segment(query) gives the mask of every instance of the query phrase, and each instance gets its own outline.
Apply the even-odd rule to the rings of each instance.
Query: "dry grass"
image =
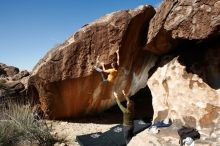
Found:
[[[15,145],[18,143],[24,142],[28,142],[31,144],[36,143],[41,146],[48,146],[53,145],[56,141],[50,133],[51,132],[51,128],[47,127],[46,123],[42,120],[38,121],[34,119],[30,106],[26,105],[21,105],[10,103],[9,103],[7,107],[0,110],[0,146],[4,146]]]

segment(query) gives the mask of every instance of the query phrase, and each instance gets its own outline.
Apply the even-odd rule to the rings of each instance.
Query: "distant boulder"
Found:
[[[26,95],[27,79],[29,76],[30,75],[28,71],[21,71],[20,73],[18,67],[8,66],[6,64],[0,63],[0,104],[4,102],[5,101],[10,100],[17,101],[26,100]]]
[[[7,66],[4,70],[5,71],[7,76],[9,77],[13,77],[15,75],[19,73],[19,69],[16,67],[11,66]]]
[[[4,69],[0,68],[0,77],[6,77],[7,75]]]
[[[30,74],[27,70],[23,70],[25,71],[22,71],[16,74],[12,77],[12,80],[17,81],[15,80],[19,80],[30,75]]]
[[[0,68],[2,69],[4,69],[8,66],[6,64],[2,63],[0,63]]]

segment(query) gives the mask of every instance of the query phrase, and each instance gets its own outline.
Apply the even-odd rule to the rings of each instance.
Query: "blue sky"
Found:
[[[159,5],[162,0],[1,0],[0,3],[0,62],[5,64],[14,66],[31,71],[34,66],[46,53],[49,50],[57,44],[61,43],[78,30],[82,26],[87,23],[89,23],[108,13],[119,10],[125,9],[129,9],[138,7],[139,5],[148,4],[155,6],[155,7]]]

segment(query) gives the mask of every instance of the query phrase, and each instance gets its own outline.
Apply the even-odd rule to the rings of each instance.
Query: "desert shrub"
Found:
[[[36,143],[40,145],[41,146],[48,146],[53,145],[56,141],[51,134],[51,128],[47,127],[46,123],[42,120],[35,120],[32,113],[31,109],[29,105],[21,105],[9,103],[7,107],[2,110],[1,109],[0,118],[0,146],[15,145],[20,142],[27,141],[31,143]]]

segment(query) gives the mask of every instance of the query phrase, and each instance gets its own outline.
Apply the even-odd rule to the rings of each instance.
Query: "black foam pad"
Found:
[[[96,132],[98,133],[87,134],[87,135],[76,136],[76,139],[80,145],[81,146],[116,146],[111,140],[100,132]]]
[[[124,138],[123,127],[123,125],[118,125],[113,127],[110,129],[110,130],[102,134],[103,135],[104,135],[108,137],[113,141],[115,145],[112,146],[125,146],[126,144],[126,142]]]
[[[76,139],[81,146],[124,146],[126,145],[126,141],[124,137],[123,126],[124,125],[120,124],[113,127],[109,130],[103,133],[99,132],[85,135],[77,136]],[[151,126],[151,123],[146,123],[142,120],[134,120],[134,127],[133,134],[135,135],[138,133]]]
[[[134,120],[134,127],[133,134],[135,135],[141,132],[147,128],[151,126],[151,123],[146,123],[142,120]]]

